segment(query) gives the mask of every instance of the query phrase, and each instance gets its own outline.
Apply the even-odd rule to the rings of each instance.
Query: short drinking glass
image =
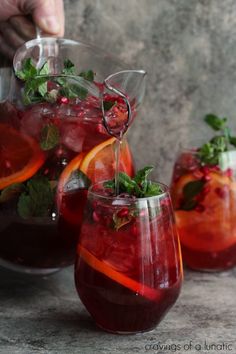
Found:
[[[81,300],[99,327],[113,333],[133,333],[146,331],[154,328],[173,305],[178,297],[182,281],[182,263],[179,242],[173,216],[172,206],[167,187],[160,183],[163,193],[157,196],[144,198],[137,198],[126,195],[114,196],[103,187],[104,183],[98,183],[90,187],[77,249],[77,256],[75,266],[75,280],[78,293]]]

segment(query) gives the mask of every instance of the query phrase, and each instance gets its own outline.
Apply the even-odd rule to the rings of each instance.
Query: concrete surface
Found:
[[[41,278],[30,278],[2,270],[0,272],[0,354],[114,354],[127,354],[138,353],[142,354],[199,353],[205,353],[236,354],[236,270],[218,274],[197,273],[188,271],[185,272],[185,279],[181,294],[175,305],[156,329],[150,332],[134,335],[114,335],[103,332],[96,328],[92,320],[78,299],[73,280],[73,269],[69,268],[49,277]],[[169,349],[160,350],[161,346],[168,345]],[[229,350],[220,350],[223,346]],[[192,349],[188,347],[191,341]]]

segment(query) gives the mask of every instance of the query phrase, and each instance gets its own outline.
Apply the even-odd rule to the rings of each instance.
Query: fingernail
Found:
[[[54,16],[47,16],[49,17],[41,18],[41,26],[42,26],[44,31],[51,33],[56,34],[60,31],[60,26],[57,20]]]

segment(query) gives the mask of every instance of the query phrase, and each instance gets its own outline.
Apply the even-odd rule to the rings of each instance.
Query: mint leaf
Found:
[[[63,74],[68,75],[75,75],[76,73],[75,69],[75,65],[68,59],[67,58],[64,62],[64,69],[62,71]]]
[[[148,166],[140,170],[139,170],[133,179],[123,172],[120,172],[118,176],[118,188],[120,194],[125,193],[138,198],[148,197],[158,195],[164,192],[163,191],[160,185],[147,179],[149,173],[153,170],[154,166]],[[103,184],[105,188],[113,189],[115,193],[115,179],[107,181]]]
[[[85,80],[92,82],[94,81],[94,76],[95,76],[93,71],[91,70],[87,70],[89,71],[84,71],[79,74],[79,76],[83,77]]]
[[[200,159],[203,164],[216,165],[220,164],[219,163],[219,158],[221,153],[227,151],[228,149],[228,139],[224,136],[215,136],[209,142],[205,144],[199,149],[198,154],[198,155]]]
[[[120,172],[118,177],[119,189],[122,192],[124,192],[132,195],[134,192],[135,190],[136,192],[138,188],[139,190],[138,186],[135,181],[130,178],[126,173],[122,172]]]
[[[24,185],[21,183],[15,183],[3,189],[0,195],[0,203],[4,203],[10,200],[21,193],[24,188]]]
[[[60,135],[58,127],[53,124],[49,123],[50,124],[47,124],[42,128],[41,133],[40,145],[42,149],[46,151],[52,149],[59,144]]]
[[[144,194],[145,197],[149,197],[159,195],[163,193],[162,189],[158,183],[148,181],[147,184],[146,190]]]
[[[196,181],[191,181],[186,184],[183,189],[183,201],[181,204],[180,209],[185,210],[191,210],[195,208],[197,204],[196,196],[201,192],[206,182],[202,180],[194,180]]]
[[[205,182],[201,180],[197,180],[195,181],[191,181],[186,184],[183,189],[183,193],[184,199],[189,200],[190,200],[197,196],[202,190],[205,183]]]
[[[204,119],[207,124],[213,129],[217,131],[222,130],[224,128],[227,121],[227,118],[220,118],[213,114],[207,114]]]
[[[129,212],[127,216],[123,217],[119,217],[119,214],[118,216],[119,210],[118,213],[117,212],[113,214],[113,218],[114,228],[116,231],[118,230],[125,225],[129,223],[130,223],[130,222],[133,218],[133,216],[131,212]]]
[[[78,189],[88,189],[91,184],[91,181],[81,170],[77,170],[72,172],[67,182],[64,187],[64,191],[66,192]]]
[[[38,176],[32,178],[26,183],[25,190],[20,196],[18,201],[18,205],[17,207],[19,215],[23,218],[36,217],[41,217],[48,216],[51,209],[53,205],[54,199],[54,194],[51,188],[49,180],[44,176]]]
[[[193,199],[188,200],[184,201],[185,202],[181,205],[181,209],[186,211],[193,210],[197,205],[197,201]]]
[[[38,91],[43,98],[46,94],[47,95],[48,90],[47,87],[47,82],[43,82],[39,84],[38,87]]]
[[[229,141],[230,139],[230,144],[234,146],[235,148],[236,146],[236,137],[234,137],[230,136]]]
[[[35,66],[33,65],[32,60],[31,58],[26,58],[28,59],[24,59],[22,63],[22,67],[21,70],[17,71],[16,72],[16,76],[20,79],[24,81],[28,80],[34,77],[38,74],[38,72]]]
[[[39,71],[39,75],[49,75],[50,71],[49,70],[49,66],[47,60],[43,65]]]
[[[109,111],[112,107],[117,105],[117,101],[103,101],[103,105],[104,111]]]

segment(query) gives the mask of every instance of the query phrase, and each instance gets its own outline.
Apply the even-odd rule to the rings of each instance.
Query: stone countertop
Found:
[[[236,354],[236,269],[224,273],[212,274],[185,271],[185,278],[181,294],[177,302],[157,328],[153,331],[134,335],[115,335],[103,332],[97,328],[79,300],[73,282],[73,268],[71,267],[51,276],[40,278],[27,277],[1,269],[0,274],[1,281],[0,290],[0,354],[71,354],[80,353],[84,354],[133,353],[167,354],[172,353],[205,353]],[[168,348],[160,349],[166,344]],[[192,349],[188,346],[192,343]]]

